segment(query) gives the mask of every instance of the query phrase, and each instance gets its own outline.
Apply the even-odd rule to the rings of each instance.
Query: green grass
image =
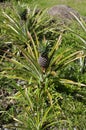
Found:
[[[69,6],[75,9],[82,15],[86,16],[86,0],[32,0],[32,2],[30,1],[30,4],[31,2],[32,6],[37,5],[43,8],[47,7],[48,8],[53,6],[54,5],[60,4],[64,4]],[[29,3],[29,2],[28,2],[28,3]]]

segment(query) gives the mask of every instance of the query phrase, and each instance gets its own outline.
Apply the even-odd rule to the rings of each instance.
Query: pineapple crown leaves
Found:
[[[48,55],[49,52],[51,48],[51,43],[50,45],[49,40],[48,42],[45,38],[45,36],[43,40],[39,45],[39,49],[38,49],[40,54],[44,56]]]

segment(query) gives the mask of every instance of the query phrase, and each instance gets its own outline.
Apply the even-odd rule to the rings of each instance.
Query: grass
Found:
[[[42,1],[38,0],[32,0],[32,2],[30,2],[32,6],[37,5],[40,7],[45,8],[49,8],[55,5],[60,4],[64,4],[69,6],[75,9],[82,15],[86,16],[86,0],[40,0]]]

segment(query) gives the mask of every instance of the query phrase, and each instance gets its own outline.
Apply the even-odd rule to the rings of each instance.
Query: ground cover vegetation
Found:
[[[77,19],[70,24],[62,24],[64,23],[57,19],[54,20],[46,13],[47,9],[42,9],[38,11],[37,6],[31,7],[31,11],[29,10],[30,6],[30,3],[26,4],[27,0],[26,3],[13,3],[15,4],[10,3],[10,7],[1,9],[0,14],[0,73],[0,125],[7,128],[10,130],[15,128],[17,130],[57,130],[57,129],[61,130],[65,129],[66,130],[72,130],[76,127],[76,130],[86,130],[86,36],[85,38],[86,30],[86,22],[82,19],[78,19],[73,13],[72,15]]]

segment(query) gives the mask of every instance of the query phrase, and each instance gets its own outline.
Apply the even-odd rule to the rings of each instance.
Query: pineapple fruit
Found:
[[[48,67],[49,63],[48,55],[45,53],[41,53],[39,57],[38,62],[41,67],[46,68]]]
[[[48,57],[49,47],[47,43],[44,44],[42,43],[40,48],[39,51],[40,54],[39,55],[38,62],[41,67],[43,71],[45,71],[49,65],[49,58]]]

